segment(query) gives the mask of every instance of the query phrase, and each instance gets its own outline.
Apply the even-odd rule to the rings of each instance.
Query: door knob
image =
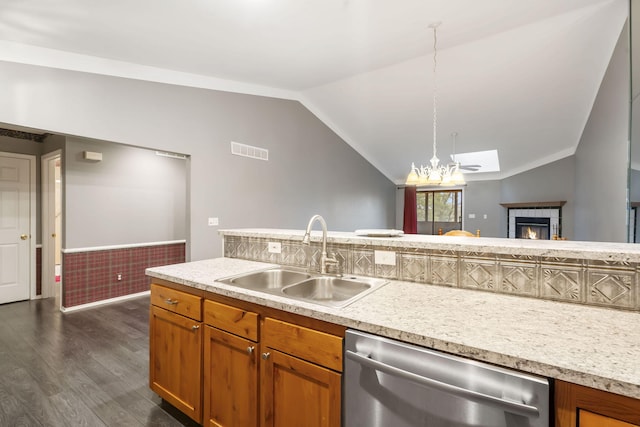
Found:
[[[262,354],[262,359],[264,360],[268,360],[270,356],[270,353],[268,352]]]
[[[246,348],[248,349],[247,350],[248,354],[253,354],[253,353],[255,349],[255,347],[254,346],[250,346]]]
[[[53,238],[56,238],[56,233],[54,233],[50,236]]]
[[[28,235],[24,234],[23,234],[20,236],[21,240],[26,240],[28,239]]]

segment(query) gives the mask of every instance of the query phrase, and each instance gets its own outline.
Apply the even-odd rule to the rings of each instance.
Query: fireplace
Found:
[[[550,240],[562,239],[562,206],[567,202],[561,201],[559,202],[532,202],[510,203],[501,203],[501,206],[507,208],[508,223],[507,226],[507,238],[525,238],[529,239],[533,238],[534,234],[536,239]]]
[[[518,216],[516,219],[516,239],[548,240],[551,238],[551,234],[548,232],[551,225],[551,218],[530,217],[524,216]]]
[[[515,226],[516,238],[527,239],[550,240],[550,228],[551,222],[549,217],[515,217]]]

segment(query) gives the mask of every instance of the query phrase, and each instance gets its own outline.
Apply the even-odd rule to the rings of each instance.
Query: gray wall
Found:
[[[575,156],[571,156],[507,178],[502,180],[500,199],[502,203],[537,202],[566,201],[566,203],[562,208],[562,225],[561,236],[574,240],[575,192]],[[504,214],[502,225],[502,235],[506,238],[508,220],[506,208]]]
[[[463,229],[476,234],[476,230],[480,230],[480,235],[484,237],[506,237],[506,226],[502,228],[502,207],[498,204],[501,202],[500,197],[500,181],[482,181],[478,182],[469,182],[464,190],[463,207],[464,216],[463,221]],[[475,218],[469,218],[470,214],[475,216]]]
[[[636,203],[640,202],[640,170],[632,169],[630,171],[630,201]]]
[[[575,226],[575,240],[627,242],[626,210],[627,196],[629,137],[629,57],[627,33],[627,26],[625,26],[605,75],[575,155],[576,159]]]
[[[180,240],[186,239],[186,227],[187,160],[176,159],[157,156],[155,151],[107,142],[68,137],[64,157],[65,214],[64,219],[65,238],[63,245],[67,248],[76,248]],[[83,159],[83,151],[101,152],[104,160],[97,162]]]
[[[0,121],[60,133],[182,153],[190,155],[188,237],[192,260],[221,256],[221,242],[216,227],[207,227],[207,217],[220,217],[220,228],[255,227],[304,228],[311,214],[322,213],[332,230],[352,230],[358,228],[390,228],[395,222],[394,185],[299,103],[292,101],[175,86],[4,62],[0,62],[0,85],[6,101],[0,104]],[[269,163],[230,155],[231,140],[270,149]],[[113,219],[126,228],[126,213],[123,218]]]
[[[10,153],[30,155],[34,155],[39,157],[42,153],[42,148],[43,144],[37,142],[26,140],[9,137],[0,135],[0,152],[6,152]],[[2,127],[1,123],[0,127]]]

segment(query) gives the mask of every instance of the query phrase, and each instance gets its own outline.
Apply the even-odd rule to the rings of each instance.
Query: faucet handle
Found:
[[[325,260],[325,264],[327,272],[329,273],[328,269],[329,270],[333,270],[334,272],[329,274],[335,274],[339,275],[342,274],[342,266],[340,262],[341,261],[337,259],[336,254],[337,253],[332,253],[326,257]]]
[[[327,256],[325,261],[329,264],[339,264],[339,260],[336,257],[336,253],[332,252]]]

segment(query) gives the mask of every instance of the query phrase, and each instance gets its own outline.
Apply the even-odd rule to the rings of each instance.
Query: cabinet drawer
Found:
[[[187,293],[151,283],[151,304],[190,318],[200,321],[202,320],[201,307],[201,297],[193,295]]]
[[[258,314],[250,312],[234,307],[205,299],[204,306],[204,322],[209,325],[213,326],[217,328],[256,342],[258,341]]]
[[[269,347],[328,368],[341,372],[343,368],[342,358],[343,348],[343,338],[297,325],[270,318],[266,318],[264,322],[263,335],[263,344]]]

